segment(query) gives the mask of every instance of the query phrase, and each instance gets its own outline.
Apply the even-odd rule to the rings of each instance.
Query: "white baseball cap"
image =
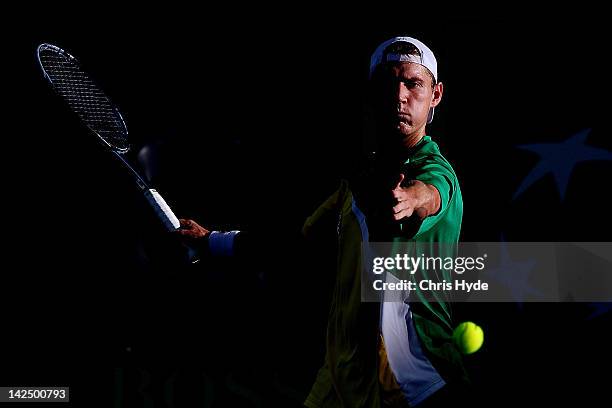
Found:
[[[437,67],[437,61],[432,51],[423,43],[415,38],[402,36],[404,37],[394,37],[380,44],[372,55],[370,64],[369,77],[371,78],[376,68],[382,63],[395,61],[416,63],[422,65],[430,71],[436,83],[438,82]],[[415,55],[399,54],[392,52],[386,52],[390,46],[399,42],[403,42],[411,44],[418,49],[420,56]],[[430,108],[427,124],[431,123],[434,115],[434,108]]]

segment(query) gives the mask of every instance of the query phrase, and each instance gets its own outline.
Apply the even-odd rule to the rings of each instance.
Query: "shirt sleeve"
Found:
[[[440,219],[442,219],[452,199],[456,189],[457,181],[455,174],[447,163],[433,156],[417,163],[411,167],[410,171],[411,179],[416,179],[426,184],[434,186],[438,190],[441,199],[440,204],[440,208],[436,214],[426,217],[423,221],[418,231],[415,236],[424,233],[434,227]]]

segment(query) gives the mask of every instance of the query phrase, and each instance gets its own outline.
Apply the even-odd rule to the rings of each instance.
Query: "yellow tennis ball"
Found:
[[[453,340],[463,354],[471,354],[479,350],[483,343],[484,339],[484,334],[482,328],[472,322],[461,322],[454,330],[453,335]]]

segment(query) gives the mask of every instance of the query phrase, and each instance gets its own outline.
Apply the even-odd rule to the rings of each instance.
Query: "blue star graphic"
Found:
[[[587,318],[587,320],[591,320],[595,318],[610,312],[611,310],[612,312],[612,302],[594,302],[589,304],[589,306],[592,310],[592,312]]]
[[[512,260],[502,237],[500,241],[501,248],[500,249],[499,263],[495,268],[486,268],[485,274],[489,275],[508,289],[513,299],[520,308],[526,296],[531,295],[535,297],[542,297],[541,292],[531,286],[528,281],[531,274],[536,264],[535,260],[517,261]]]
[[[570,176],[576,164],[584,161],[605,160],[612,160],[612,152],[605,150],[585,145],[586,138],[592,129],[585,129],[575,134],[565,141],[560,143],[545,143],[516,146],[519,148],[537,153],[540,157],[540,161],[532,171],[526,177],[514,195],[513,199],[515,199],[529,187],[548,173],[552,173],[562,200],[564,199]]]

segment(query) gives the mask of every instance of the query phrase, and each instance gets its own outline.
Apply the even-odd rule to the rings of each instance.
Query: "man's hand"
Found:
[[[429,185],[417,180],[411,180],[406,187],[402,187],[401,185],[405,178],[404,174],[400,174],[400,180],[392,191],[393,198],[395,199],[397,204],[393,208],[393,214],[394,220],[398,221],[406,217],[411,217],[414,213],[421,219],[439,212],[441,200],[438,190],[433,186]]]
[[[179,219],[181,227],[176,233],[187,240],[200,240],[204,238],[211,233],[210,231],[201,226],[192,220],[184,219]]]

